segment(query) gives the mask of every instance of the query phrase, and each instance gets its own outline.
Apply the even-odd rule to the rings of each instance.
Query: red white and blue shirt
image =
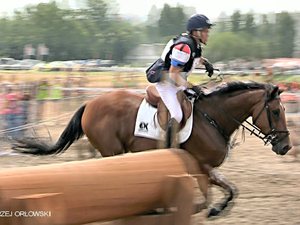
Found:
[[[192,51],[188,44],[184,43],[179,43],[175,45],[172,50],[170,56],[170,63],[172,66],[179,67],[184,67],[189,61],[192,55]],[[171,39],[167,44],[163,51],[162,55],[161,56],[162,59],[165,59],[170,49],[174,43],[173,39]],[[191,69],[187,72],[186,76],[188,76],[199,63],[200,61],[200,57],[198,57],[193,59],[193,64]]]
[[[180,44],[175,45],[172,50],[171,57],[170,55],[171,61],[171,65],[176,67],[180,67],[185,65],[189,60],[191,56],[191,51],[190,47],[186,44],[182,43],[178,43]]]

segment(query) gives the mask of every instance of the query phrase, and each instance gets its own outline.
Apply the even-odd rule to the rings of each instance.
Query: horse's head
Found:
[[[264,139],[265,143],[272,143],[272,149],[276,154],[285,155],[292,147],[291,141],[290,139],[285,116],[285,109],[280,100],[280,95],[283,91],[278,88],[278,86],[271,86],[268,91],[266,89],[265,97],[258,103],[254,109],[252,114],[253,122],[257,127],[261,129],[261,132],[265,135]]]

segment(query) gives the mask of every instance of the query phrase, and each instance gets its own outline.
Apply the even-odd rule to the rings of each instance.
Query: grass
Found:
[[[275,80],[278,82],[300,82],[300,75],[286,75],[282,76],[275,76]]]

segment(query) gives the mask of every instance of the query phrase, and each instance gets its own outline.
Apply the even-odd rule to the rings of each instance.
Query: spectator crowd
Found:
[[[21,128],[26,124],[40,121],[45,119],[45,102],[53,102],[60,101],[73,96],[78,96],[84,94],[80,91],[72,91],[72,88],[83,87],[86,85],[86,80],[82,77],[76,77],[68,76],[63,78],[59,77],[50,80],[42,79],[38,81],[28,82],[18,82],[15,76],[11,75],[9,81],[4,80],[0,74],[0,136],[8,136],[14,138],[20,138],[23,136],[26,129]],[[52,111],[59,113],[58,104],[52,104]]]

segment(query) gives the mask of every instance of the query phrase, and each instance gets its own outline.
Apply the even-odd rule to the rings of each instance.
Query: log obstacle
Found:
[[[45,224],[58,225],[81,224],[99,221],[109,221],[119,219],[116,224],[120,225],[163,224],[188,225],[192,214],[195,182],[190,174],[201,174],[198,164],[194,158],[186,151],[175,149],[157,150],[107,158],[30,167],[7,169],[0,171],[0,211],[8,214],[0,216],[0,225],[23,225],[32,224],[36,225]],[[170,213],[163,216],[150,217],[145,216],[134,217],[158,208],[169,209]],[[203,182],[206,183],[206,178],[203,174]],[[160,223],[154,218],[159,218]]]

